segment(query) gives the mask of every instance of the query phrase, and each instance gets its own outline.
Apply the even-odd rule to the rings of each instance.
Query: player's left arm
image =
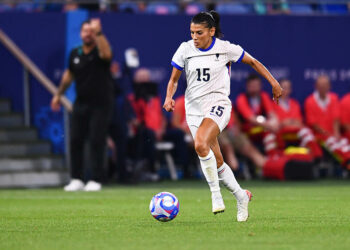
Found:
[[[103,33],[102,32],[102,26],[100,20],[101,19],[95,18],[93,19],[91,19],[91,26],[95,34],[95,38],[96,44],[98,48],[99,53],[99,57],[104,60],[109,61],[112,59],[112,53],[110,45],[107,39]]]
[[[242,62],[249,65],[257,72],[261,75],[270,83],[272,87],[273,98],[278,104],[278,100],[280,96],[281,97],[283,89],[281,87],[278,82],[267,69],[265,66],[256,59],[250,55],[246,52],[245,51],[243,58],[242,57]]]

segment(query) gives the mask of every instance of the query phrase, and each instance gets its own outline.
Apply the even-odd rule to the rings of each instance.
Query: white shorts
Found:
[[[232,107],[231,103],[225,101],[218,104],[214,104],[208,105],[208,107],[207,112],[203,115],[186,115],[186,120],[192,135],[194,139],[196,134],[196,133],[204,118],[209,118],[213,120],[218,126],[220,130],[221,133],[230,121]]]

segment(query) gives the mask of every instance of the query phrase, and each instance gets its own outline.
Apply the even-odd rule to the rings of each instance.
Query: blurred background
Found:
[[[69,134],[71,105],[75,99],[75,89],[72,85],[66,93],[67,100],[60,112],[53,112],[50,107],[50,101],[68,64],[68,57],[71,50],[80,45],[80,26],[86,19],[97,18],[101,20],[103,32],[111,44],[113,59],[110,67],[115,97],[113,118],[111,122],[104,162],[100,164],[105,183],[134,183],[169,179],[176,180],[184,178],[195,179],[201,178],[199,163],[185,124],[181,104],[186,86],[185,78],[183,73],[175,98],[179,104],[175,114],[164,113],[161,108],[166,92],[166,87],[172,68],[170,64],[173,55],[181,42],[191,40],[189,27],[192,16],[202,11],[216,10],[220,14],[224,39],[240,45],[248,52],[266,65],[277,79],[289,79],[293,87],[292,97],[300,104],[302,119],[313,130],[304,108],[304,101],[315,91],[315,82],[322,76],[326,76],[332,90],[338,97],[337,109],[340,114],[333,121],[340,126],[334,132],[335,144],[330,139],[334,135],[330,132],[325,139],[316,136],[317,143],[322,149],[322,154],[315,156],[306,144],[283,138],[273,155],[268,153],[263,139],[268,129],[254,130],[263,134],[259,140],[245,128],[245,121],[241,118],[239,105],[236,101],[239,95],[246,92],[246,79],[253,71],[244,64],[233,64],[231,70],[231,99],[236,111],[230,125],[220,141],[225,159],[240,179],[294,179],[347,178],[350,160],[349,154],[347,113],[340,113],[350,108],[345,99],[350,90],[350,32],[350,2],[345,0],[301,0],[175,1],[53,0],[15,1],[1,0],[0,8],[0,187],[25,187],[62,186],[69,181],[70,156],[69,149]],[[271,92],[268,82],[262,81],[262,91]],[[279,130],[275,128],[268,131],[280,136]],[[268,119],[267,114],[256,114],[263,119]],[[277,123],[283,123],[276,110]],[[140,108],[139,99],[147,103]],[[87,155],[85,162],[88,167],[89,160]],[[87,167],[86,176],[90,173]]]

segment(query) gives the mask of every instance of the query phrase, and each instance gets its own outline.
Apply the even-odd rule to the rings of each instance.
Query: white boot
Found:
[[[220,190],[219,182],[216,164],[216,161],[214,153],[210,150],[208,155],[204,157],[197,156],[199,157],[202,170],[208,184],[212,193],[212,212],[215,214],[224,212],[225,208],[225,207]]]
[[[100,183],[93,181],[88,181],[88,182],[84,188],[84,191],[89,191],[87,192],[94,191],[99,191],[103,188],[102,187],[101,183]]]
[[[64,191],[72,192],[73,191],[80,191],[84,189],[84,184],[81,180],[77,179],[72,179],[68,185],[64,186]]]
[[[251,200],[252,195],[250,191],[246,190],[245,189],[246,195],[247,196],[243,198],[245,199],[238,200],[237,198],[237,220],[238,222],[242,222],[247,221],[248,217],[249,217],[248,208],[248,204]]]
[[[214,215],[218,213],[223,213],[225,211],[225,207],[224,202],[222,196],[220,192],[213,192],[212,195],[212,211],[214,214]]]

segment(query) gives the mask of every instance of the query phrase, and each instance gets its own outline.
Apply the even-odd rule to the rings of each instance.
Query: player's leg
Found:
[[[216,138],[220,132],[218,125],[212,120],[208,118],[204,118],[197,131],[193,132],[195,149],[198,155],[203,173],[207,181],[209,186],[212,193],[212,211],[214,214],[219,213],[224,211],[225,209],[220,190],[218,175],[217,170],[217,164],[215,156],[213,152],[210,147],[214,142]]]
[[[246,221],[248,217],[248,204],[251,198],[251,193],[247,190],[243,190],[238,183],[231,169],[223,160],[219,145],[217,138],[211,146],[212,151],[213,151],[218,163],[218,170],[217,168],[218,173],[219,181],[234,195],[237,200],[237,221]]]
[[[75,103],[73,109],[72,120],[71,120],[70,143],[71,165],[70,173],[71,171],[71,180],[69,184],[64,187],[64,191],[78,191],[84,188],[83,178],[84,179],[83,155],[84,151],[84,144],[88,134],[88,120],[89,122],[88,111],[86,105]]]
[[[246,193],[245,192],[240,186],[236,180],[232,171],[228,165],[224,162],[223,157],[221,153],[219,144],[217,138],[211,146],[211,148],[215,156],[217,163],[217,168],[219,180],[236,198],[237,200],[242,199],[246,197]]]
[[[104,155],[106,147],[106,143],[109,125],[110,120],[112,112],[110,107],[106,105],[105,107],[91,107],[89,132],[90,154],[91,174],[91,178],[88,182],[84,189],[86,191],[97,191],[101,190],[102,186],[101,184],[103,175],[103,171]]]

